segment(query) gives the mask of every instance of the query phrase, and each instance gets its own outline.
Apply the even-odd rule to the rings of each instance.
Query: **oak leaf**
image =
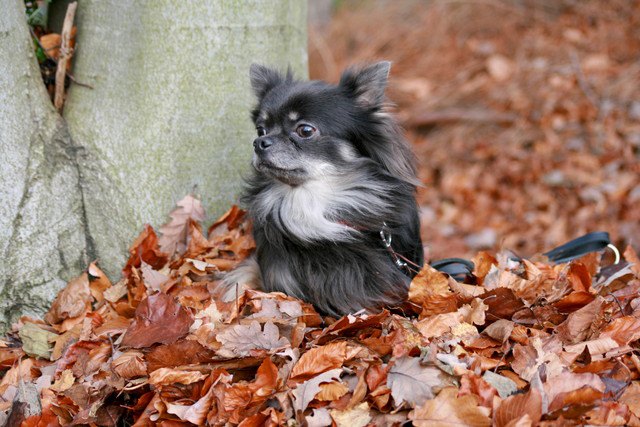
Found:
[[[253,321],[248,325],[235,325],[228,328],[216,335],[216,340],[223,344],[222,348],[217,352],[224,357],[239,357],[248,356],[252,350],[276,350],[290,345],[286,338],[281,337],[277,326],[270,321],[265,324],[263,331],[258,321]]]

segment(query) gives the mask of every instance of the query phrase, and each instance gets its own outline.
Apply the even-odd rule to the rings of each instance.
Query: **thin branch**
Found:
[[[71,33],[76,10],[77,8],[77,1],[69,4],[64,21],[61,37],[61,44],[60,57],[57,65],[54,104],[57,110],[61,113],[64,103],[64,90],[67,64],[73,53],[70,45]]]

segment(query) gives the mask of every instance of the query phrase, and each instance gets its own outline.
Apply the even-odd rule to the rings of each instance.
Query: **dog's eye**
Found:
[[[266,130],[261,126],[259,126],[256,128],[257,134],[259,137],[266,135]]]
[[[296,130],[297,135],[301,137],[302,138],[309,138],[315,134],[317,129],[310,125],[303,124],[303,125],[298,126]]]

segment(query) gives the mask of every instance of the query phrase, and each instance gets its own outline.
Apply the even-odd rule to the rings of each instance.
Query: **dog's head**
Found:
[[[319,81],[296,81],[290,72],[283,74],[275,70],[254,64],[250,72],[252,86],[258,101],[257,105],[252,114],[258,137],[253,141],[254,149],[253,166],[263,175],[294,186],[325,177],[338,175],[366,160],[376,162],[384,172],[408,182],[415,182],[415,171],[412,154],[393,120],[385,111],[385,90],[390,68],[390,62],[381,62],[362,68],[352,68],[344,72],[338,85],[332,85]]]

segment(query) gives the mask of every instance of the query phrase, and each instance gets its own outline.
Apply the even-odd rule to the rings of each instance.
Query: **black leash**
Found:
[[[611,242],[608,232],[592,232],[575,239],[542,254],[548,257],[551,262],[559,264],[565,263],[592,252],[599,251],[609,248],[613,251],[616,257],[615,263],[619,263],[620,255],[618,249]],[[449,275],[457,281],[463,282],[467,281],[473,277],[474,264],[471,261],[459,258],[449,258],[440,260],[431,263],[431,266],[437,270]]]

